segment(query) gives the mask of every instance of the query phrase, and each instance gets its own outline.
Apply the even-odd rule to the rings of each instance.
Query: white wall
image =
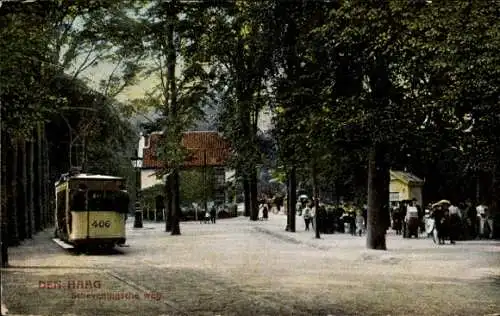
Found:
[[[226,182],[233,181],[234,181],[235,174],[235,170],[231,169],[226,169],[225,172],[225,180]]]
[[[411,199],[416,198],[417,200],[417,204],[418,204],[422,207],[424,207],[425,206],[421,204],[423,203],[422,196],[422,188],[418,186],[412,186],[411,189]]]
[[[143,158],[143,151],[145,147],[145,138],[141,132],[140,135],[138,146],[138,157]]]
[[[151,187],[158,184],[164,184],[165,182],[165,176],[161,179],[157,179],[157,178],[154,174],[156,170],[151,169],[149,170],[141,170],[141,190]],[[226,182],[230,181],[234,181],[235,171],[228,168],[225,172],[225,180]]]

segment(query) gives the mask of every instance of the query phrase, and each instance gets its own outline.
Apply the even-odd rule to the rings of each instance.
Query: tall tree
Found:
[[[61,16],[77,17],[80,11],[86,14],[102,8],[105,4],[87,3],[82,2],[76,3],[50,2],[42,4],[38,3],[28,3],[11,2],[3,4],[0,14],[1,35],[0,64],[0,98],[2,114],[2,136],[6,135],[3,144],[11,142],[13,146],[6,146],[8,159],[2,161],[2,167],[9,171],[7,175],[10,180],[5,184],[9,190],[7,200],[9,213],[7,217],[2,216],[2,226],[9,229],[10,244],[16,245],[22,237],[31,237],[36,231],[52,224],[52,194],[49,184],[58,173],[66,171],[56,164],[49,164],[51,149],[58,146],[62,141],[57,132],[53,138],[47,137],[47,126],[53,125],[53,119],[59,116],[58,111],[68,106],[68,86],[75,86],[76,81],[71,80],[71,84],[61,84],[61,78],[67,78],[63,73],[80,54],[81,50],[69,49],[64,40],[60,40],[57,36],[68,35],[69,29]],[[77,28],[81,36],[73,44],[81,42],[90,35]],[[123,82],[129,83],[133,77],[125,71]],[[36,150],[33,151],[30,142],[36,139]],[[62,60],[60,53],[65,51],[68,55]],[[73,99],[71,104],[74,108],[79,101]],[[33,207],[33,196],[37,196],[37,201]],[[33,172],[35,177],[34,186],[31,179]],[[32,172],[32,165],[39,166]],[[6,236],[2,233],[2,243]],[[105,40],[101,38],[93,42]]]
[[[158,172],[158,177],[166,177],[167,203],[167,217],[166,230],[175,235],[180,234],[179,220],[180,216],[179,173],[187,153],[181,145],[182,132],[203,115],[202,106],[209,96],[208,89],[208,74],[201,61],[193,56],[197,54],[195,47],[204,27],[201,12],[212,4],[194,3],[187,1],[173,1],[167,2],[157,1],[144,6],[139,5],[143,10],[138,15],[138,21],[144,28],[144,35],[143,40],[147,57],[151,62],[148,66],[146,73],[157,77],[159,82],[144,98],[134,101],[135,105],[146,104],[154,108],[160,117],[156,125],[160,128],[163,133],[158,155],[164,164],[164,168]],[[184,63],[182,68],[178,65],[181,57]]]
[[[245,213],[253,220],[258,220],[257,181],[257,168],[262,162],[263,155],[259,147],[257,135],[260,110],[266,105],[267,94],[266,83],[271,66],[271,58],[270,40],[264,36],[269,33],[264,31],[268,26],[265,16],[270,17],[270,13],[266,9],[267,2],[259,3],[252,3],[240,1],[235,1],[234,5],[207,11],[205,34],[200,41],[200,56],[208,62],[215,75],[215,79],[212,83],[212,88],[219,94],[219,126],[221,131],[231,142],[234,153],[231,163],[238,172],[239,177],[243,183],[245,198]]]
[[[385,235],[389,225],[389,198],[388,189],[390,162],[390,154],[396,152],[406,140],[406,136],[416,131],[421,123],[423,107],[416,107],[410,96],[412,91],[402,83],[419,79],[403,73],[405,66],[416,51],[409,48],[411,41],[407,31],[409,24],[415,20],[415,14],[420,9],[416,3],[385,2],[380,4],[358,1],[342,1],[339,8],[331,10],[331,17],[327,25],[317,30],[323,40],[330,38],[324,46],[330,56],[327,69],[331,74],[330,79],[325,81],[330,83],[330,87],[325,87],[324,93],[334,120],[330,120],[333,135],[345,135],[351,141],[350,146],[354,145],[368,150],[368,224],[367,247],[374,249],[386,249]]]

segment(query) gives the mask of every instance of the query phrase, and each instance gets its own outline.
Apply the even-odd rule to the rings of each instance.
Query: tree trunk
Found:
[[[17,202],[18,197],[17,188],[17,184],[18,180],[17,175],[18,165],[17,167],[18,157],[18,144],[17,139],[11,139],[11,145],[10,156],[8,160],[11,164],[9,169],[11,170],[9,180],[10,187],[8,208],[9,230],[9,246],[16,246],[20,244],[20,240],[18,231]]]
[[[315,211],[314,215],[315,227],[315,238],[319,239],[320,237],[319,220],[318,222],[319,216],[318,217],[319,212],[319,191],[317,177],[317,172],[316,167],[314,162],[313,162],[311,170],[311,177],[313,189],[313,195]]]
[[[168,3],[164,3],[167,7],[167,28],[166,51],[165,51],[167,62],[167,75],[168,93],[170,104],[168,114],[171,120],[175,122],[169,132],[174,134],[175,137],[178,137],[179,145],[181,141],[180,130],[181,127],[177,125],[178,115],[178,107],[176,79],[175,74],[177,53],[174,41],[175,29],[175,24],[177,21],[177,14],[178,12],[175,1]],[[172,228],[171,235],[180,235],[180,218],[181,214],[180,205],[179,170],[177,166],[176,166],[171,175],[172,179],[170,191],[171,191],[172,202]]]
[[[32,140],[27,143],[27,168],[26,166],[27,174],[27,198],[28,220],[28,237],[31,239],[36,232],[35,228],[34,211],[34,141]]]
[[[296,189],[296,169],[293,167],[290,171],[288,177],[288,197],[287,201],[288,207],[287,217],[289,218],[288,222],[289,224],[288,231],[292,232],[296,232],[296,206],[297,202]]]
[[[18,190],[18,205],[17,203],[18,219],[19,219],[18,224],[19,237],[22,241],[27,238],[27,230],[28,226],[27,221],[28,221],[27,210],[26,185],[26,142],[22,137],[19,141],[18,150],[18,174],[19,178],[17,190]]]
[[[244,200],[244,216],[249,217],[251,213],[251,203],[250,182],[246,175],[245,175],[243,179]]]
[[[40,151],[41,157],[40,155],[41,160],[39,168],[40,168],[41,176],[40,194],[41,216],[41,221],[42,229],[48,228],[48,221],[46,199],[46,192],[47,188],[46,183],[48,180],[48,178],[46,170],[47,164],[45,152],[46,152],[46,148],[45,125],[41,123],[40,132]]]
[[[179,170],[175,169],[172,173],[172,202],[173,206],[172,215],[172,230],[171,235],[181,235],[180,228],[180,222],[181,212],[180,205],[179,174]]]
[[[166,200],[167,198],[166,205],[166,222],[165,231],[167,232],[171,232],[172,230],[172,212],[173,208],[172,191],[172,175],[168,175],[166,178],[165,186]]]
[[[259,220],[258,219],[259,212],[258,195],[258,189],[257,187],[258,183],[257,175],[257,171],[255,166],[252,166],[251,171],[249,184],[250,186],[250,220],[255,221]]]
[[[291,231],[291,219],[290,212],[287,212],[287,223],[285,229],[285,231]],[[287,210],[290,210],[290,199],[288,199],[287,198],[286,203]],[[287,192],[289,192],[289,180],[287,177]]]
[[[481,200],[481,180],[480,173],[478,170],[476,180],[476,186],[475,203],[478,204],[479,204]]]
[[[1,211],[0,216],[1,232],[0,236],[1,258],[1,267],[6,268],[8,265],[8,239],[9,234],[8,229],[8,209],[9,205],[8,200],[9,188],[9,173],[11,173],[6,170],[11,169],[7,165],[9,148],[8,150],[8,136],[6,132],[2,131],[1,136],[1,143],[0,147],[1,157],[1,172],[2,176],[0,177],[1,183]]]
[[[36,128],[36,144],[35,149],[33,153],[35,157],[34,167],[33,171],[34,175],[34,188],[33,192],[34,198],[34,219],[35,231],[38,232],[42,230],[42,198],[41,194],[42,192],[41,188],[42,184],[42,150],[41,127],[39,122]]]
[[[341,189],[341,185],[339,180],[338,178],[334,181],[336,200],[336,207],[339,208],[340,206],[341,198],[341,194],[343,193]]]
[[[386,232],[390,225],[389,214],[389,189],[390,177],[389,166],[387,160],[387,152],[386,147],[382,144],[374,144],[370,150],[369,154],[368,179],[368,203],[367,226],[367,249],[386,250]]]
[[[332,191],[331,198],[332,202],[337,200],[336,194],[337,196],[336,192],[337,188],[336,190],[335,180],[333,180],[331,184],[332,186]],[[337,206],[338,208],[338,205]]]
[[[291,219],[290,212],[287,211],[287,222],[285,229],[285,231],[291,231]],[[290,173],[289,171],[286,175],[287,188],[287,192],[289,195],[290,189]],[[288,198],[286,202],[286,204],[287,210],[290,210],[290,206],[291,202],[289,198]],[[286,166],[285,165],[285,170],[288,170]]]
[[[493,168],[492,181],[492,190],[491,215],[493,219],[493,238],[499,240],[500,240],[500,189],[499,172],[498,167],[495,163],[495,167]]]
[[[44,176],[43,183],[43,201],[45,228],[49,227],[53,225],[54,215],[54,210],[52,207],[53,194],[51,188],[49,184],[51,181],[50,172],[49,149],[49,145],[45,129],[45,125],[42,130],[43,140],[43,172]]]

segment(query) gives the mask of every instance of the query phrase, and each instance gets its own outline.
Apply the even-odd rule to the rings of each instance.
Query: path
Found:
[[[2,270],[5,291],[4,300],[11,313],[43,315],[293,315],[484,315],[500,312],[500,243],[491,241],[465,242],[439,247],[427,239],[406,239],[390,234],[388,238],[389,251],[372,251],[365,249],[365,238],[343,234],[323,235],[320,240],[315,239],[312,231],[304,233],[301,218],[297,218],[297,233],[285,232],[286,216],[270,214],[270,221],[251,222],[245,217],[218,221],[215,225],[196,222],[181,223],[182,236],[171,236],[163,231],[163,223],[145,223],[144,229],[132,229],[132,222],[128,222],[128,247],[107,255],[76,255],[63,250],[53,243],[48,232],[17,248],[10,249],[11,268]],[[140,298],[127,299],[99,298],[94,295],[106,293],[136,295]],[[79,280],[97,282],[100,288],[73,289]],[[66,288],[52,289],[40,289],[40,282],[59,281]]]

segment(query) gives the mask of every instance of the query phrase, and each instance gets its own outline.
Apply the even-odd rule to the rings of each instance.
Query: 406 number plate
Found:
[[[110,228],[111,226],[111,221],[109,220],[94,220],[91,224],[92,227],[97,228]]]

